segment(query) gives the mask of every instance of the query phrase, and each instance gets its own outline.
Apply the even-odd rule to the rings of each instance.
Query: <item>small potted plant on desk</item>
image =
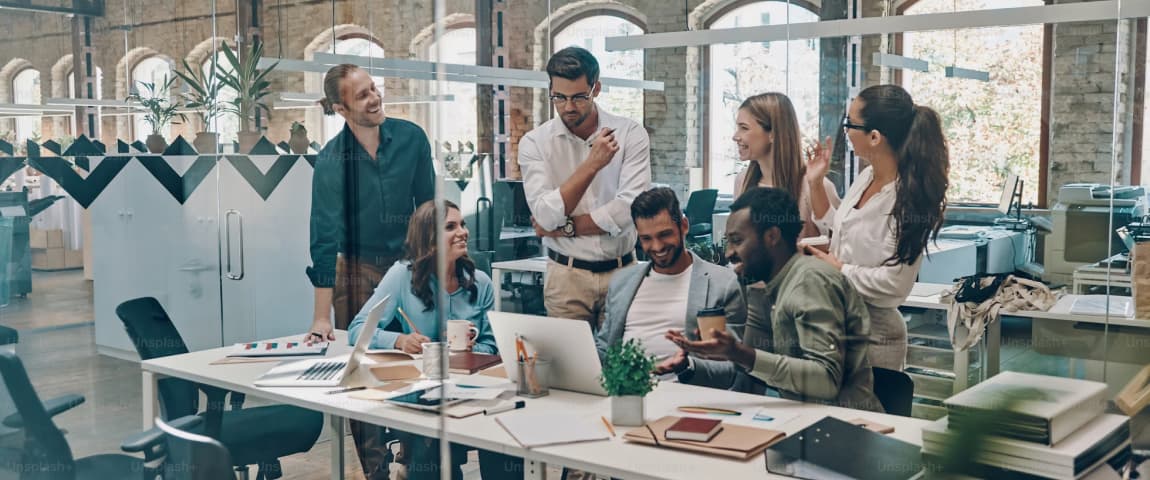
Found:
[[[177,105],[169,100],[170,88],[176,77],[169,78],[165,77],[163,84],[159,86],[151,82],[137,82],[141,87],[142,91],[138,91],[129,95],[126,100],[138,103],[145,111],[143,120],[152,128],[152,133],[147,137],[145,142],[148,148],[149,152],[158,154],[163,152],[167,146],[166,141],[160,131],[177,117],[182,120],[186,119],[185,114],[177,112]]]
[[[654,389],[658,382],[657,378],[652,374],[656,361],[655,356],[648,356],[640,343],[634,339],[630,339],[625,342],[615,344],[609,348],[604,358],[600,380],[603,387],[611,398],[611,413],[612,423],[621,426],[640,426],[645,423],[644,408],[644,397]]]

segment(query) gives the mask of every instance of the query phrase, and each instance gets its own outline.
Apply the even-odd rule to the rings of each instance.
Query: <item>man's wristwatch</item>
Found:
[[[561,228],[562,234],[566,237],[575,237],[575,228],[573,220],[571,217],[567,217],[566,222]]]
[[[686,383],[692,378],[695,372],[695,363],[693,357],[687,355],[687,360],[682,368],[674,372],[678,378],[680,383]]]

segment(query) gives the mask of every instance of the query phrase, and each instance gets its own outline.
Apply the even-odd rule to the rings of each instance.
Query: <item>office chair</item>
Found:
[[[207,409],[203,414],[206,423],[198,433],[202,433],[221,442],[231,454],[234,466],[246,479],[247,465],[256,464],[259,468],[256,478],[272,480],[281,477],[280,457],[308,451],[314,444],[323,426],[323,417],[321,413],[286,405],[242,408],[242,400],[237,393],[176,378],[166,378],[157,381],[162,417],[168,419],[199,414],[199,391],[203,391],[207,397]],[[126,301],[115,309],[142,360],[146,360],[185,353],[189,351],[170,318],[155,298],[145,297]],[[232,397],[232,410],[224,411],[224,399],[230,393]]]
[[[166,433],[168,455],[165,464],[164,480],[218,480],[235,478],[231,469],[233,462],[227,449],[219,442],[209,437],[192,433],[165,423],[162,419],[155,419],[156,427]]]
[[[64,434],[53,422],[52,417],[83,403],[84,397],[77,395],[69,395],[46,402],[41,401],[30,381],[21,360],[12,352],[0,351],[0,372],[17,412],[2,419],[4,426],[19,429],[24,443],[18,458],[8,457],[16,462],[21,480],[40,480],[129,479],[154,480],[160,472],[166,452],[163,432],[156,428],[133,436],[121,445],[122,450],[129,453],[144,453],[144,458],[120,454],[99,454],[78,459],[74,458]],[[171,423],[181,427],[193,424],[200,419],[181,418]]]
[[[874,382],[874,392],[887,413],[901,416],[910,417],[912,413],[914,383],[907,373],[878,367],[872,367]]]
[[[683,211],[690,223],[688,234],[689,239],[707,236],[712,234],[712,218],[718,194],[718,190],[714,189],[704,189],[691,192],[686,205]]]

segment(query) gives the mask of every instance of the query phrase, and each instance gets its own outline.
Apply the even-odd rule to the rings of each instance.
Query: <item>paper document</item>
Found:
[[[1108,295],[1079,295],[1074,301],[1070,309],[1070,314],[1097,316],[1105,316],[1109,311],[1109,315],[1118,317],[1133,318],[1133,312],[1131,297],[1110,295],[1108,304],[1107,299]]]
[[[298,342],[283,341],[279,342],[262,342],[236,343],[228,357],[253,357],[278,356],[323,355],[327,352],[329,342]]]
[[[555,413],[533,414],[521,411],[509,412],[496,417],[496,421],[521,445],[526,448],[610,439],[610,434],[606,427],[598,417]]]
[[[451,399],[486,400],[491,400],[499,397],[505,390],[502,388],[469,387],[452,384],[445,384],[443,388],[436,388],[428,390],[422,397],[426,399],[440,398],[441,395]]]

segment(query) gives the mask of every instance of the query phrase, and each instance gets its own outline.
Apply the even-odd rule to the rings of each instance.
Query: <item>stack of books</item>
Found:
[[[957,394],[944,402],[948,415],[923,428],[923,455],[928,464],[939,465],[942,459],[963,448],[959,442],[973,442],[974,458],[964,459],[964,474],[987,478],[1087,478],[1107,465],[1116,468],[1127,461],[1131,453],[1129,417],[1106,413],[1106,384],[1098,382],[1004,371],[989,380]]]

